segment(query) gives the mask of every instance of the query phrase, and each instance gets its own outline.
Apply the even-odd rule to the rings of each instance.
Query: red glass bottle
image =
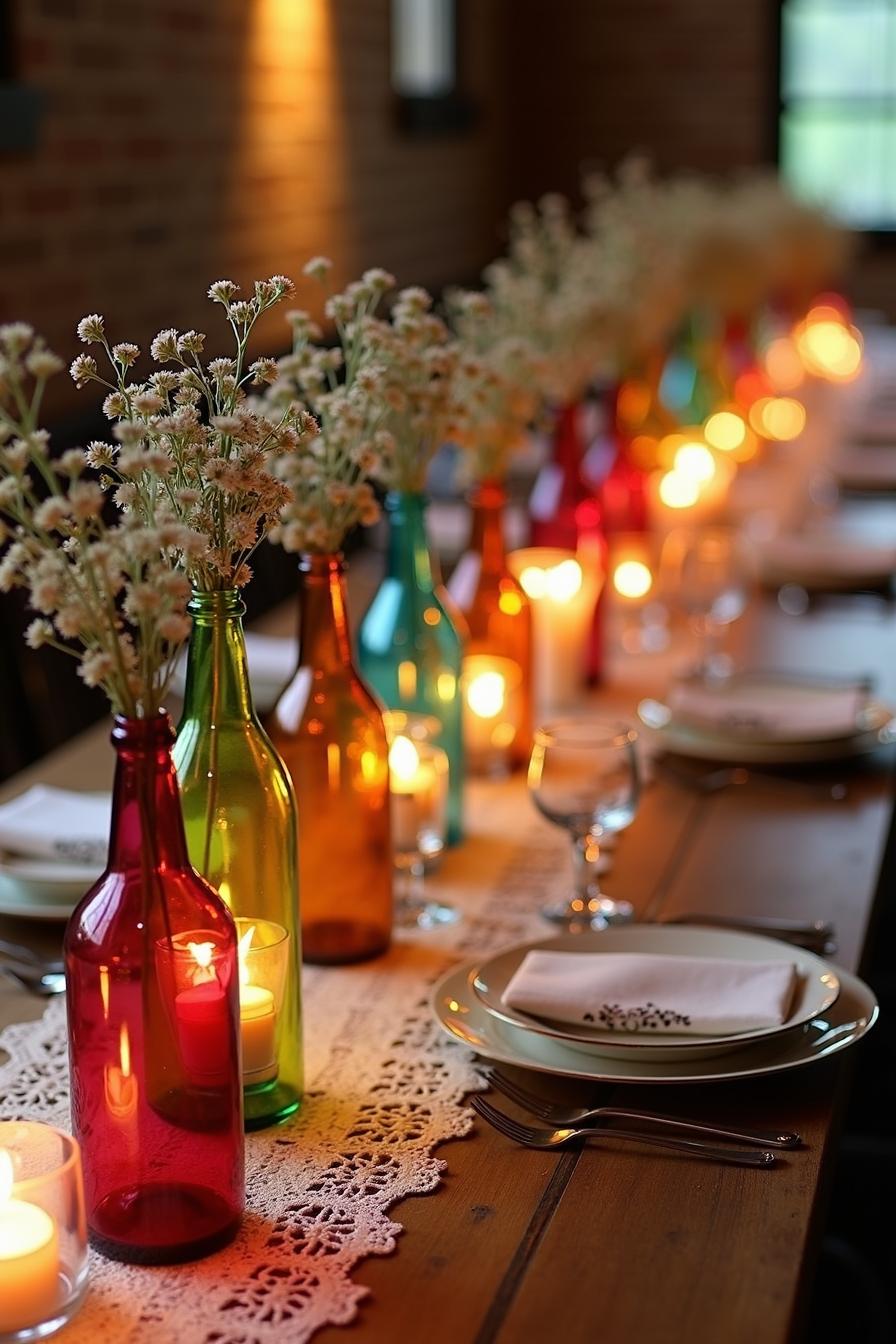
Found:
[[[244,1206],[242,1091],[239,1057],[239,985],[236,932],[230,915],[216,893],[190,866],[171,751],[174,735],[167,713],[148,719],[116,718],[111,737],[117,753],[108,867],[74,911],[66,932],[65,949],[73,1130],[82,1146],[88,1223],[92,1244],[110,1258],[141,1263],[171,1263],[197,1258],[221,1247],[237,1233]]]
[[[583,475],[584,443],[581,425],[582,409],[581,405],[567,405],[558,410],[554,430],[551,462],[541,469],[530,499],[532,545],[556,547],[576,552],[580,563],[592,567],[596,575],[600,594],[596,603],[586,659],[587,678],[592,685],[600,681],[603,669],[603,580],[606,572],[607,547],[600,501],[594,489]]]
[[[612,467],[600,485],[599,494],[604,524],[607,532],[644,532],[648,528],[646,485],[646,472],[631,460],[631,435],[620,414],[620,386],[617,382],[609,389],[606,400],[607,428],[613,443],[614,455]]]

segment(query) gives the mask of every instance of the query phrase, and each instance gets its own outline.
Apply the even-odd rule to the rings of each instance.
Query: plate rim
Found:
[[[531,1022],[518,1020],[491,1005],[478,990],[475,980],[471,980],[471,987],[487,1012],[514,1027],[562,1041],[572,1041],[593,1047],[593,1053],[608,1056],[636,1054],[645,1050],[705,1051],[716,1046],[725,1048],[730,1044],[732,1048],[770,1039],[779,1034],[797,1029],[821,1013],[829,1012],[839,996],[841,987],[837,970],[824,959],[805,949],[788,948],[795,955],[800,954],[827,968],[824,974],[834,977],[833,996],[798,1020],[752,1032],[722,1036],[687,1038],[678,1037],[671,1041],[661,1036],[646,1037],[642,1040],[613,1038],[613,1033],[575,1036],[549,1027],[540,1019],[532,1017]],[[541,950],[544,944],[565,942],[571,935],[562,935],[511,946],[495,954],[477,967],[477,977],[489,963],[517,951]],[[686,928],[723,937],[730,934],[734,939],[758,940],[775,946],[776,951],[782,946],[781,941],[739,930],[721,930],[714,926],[690,924]],[[641,926],[636,925],[602,931],[593,935],[599,939],[606,933],[626,933],[641,927],[654,931],[661,928],[676,928],[680,926],[662,924]],[[602,1053],[596,1046],[608,1047]]]
[[[583,1067],[582,1061],[608,1060],[609,1056],[588,1056],[571,1050],[576,1067],[556,1066],[519,1056],[514,1058],[508,1049],[491,1049],[488,1054],[453,1031],[439,1010],[439,997],[458,981],[469,988],[474,1004],[484,1012],[469,984],[469,975],[477,963],[467,962],[455,966],[434,985],[429,1003],[439,1027],[450,1039],[488,1059],[551,1076],[576,1078],[593,1083],[604,1082],[620,1085],[649,1085],[672,1086],[730,1082],[789,1071],[826,1059],[861,1040],[877,1023],[880,1011],[879,1003],[872,989],[859,977],[844,968],[836,968],[845,992],[833,1006],[833,1016],[850,994],[868,1003],[854,1020],[862,1027],[848,1037],[843,1036],[830,1042],[819,1054],[809,1053],[797,1058],[783,1057],[753,1068],[689,1074],[633,1073],[621,1075],[594,1067]],[[717,1058],[730,1060],[747,1051],[773,1048],[772,1040],[745,1045],[740,1050],[706,1061],[712,1065]],[[828,1025],[833,1029],[848,1024],[833,1022]],[[803,1039],[802,1033],[795,1032],[792,1039]],[[521,1028],[509,1027],[511,1031],[523,1032]],[[563,1048],[560,1043],[553,1043],[554,1048]]]

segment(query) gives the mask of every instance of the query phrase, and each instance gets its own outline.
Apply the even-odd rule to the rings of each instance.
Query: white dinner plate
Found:
[[[77,894],[67,899],[61,897],[47,896],[39,899],[21,889],[20,885],[9,881],[4,875],[0,873],[0,915],[7,915],[19,918],[43,921],[59,921],[68,919],[78,902],[92,883],[84,885]]]
[[[792,1030],[828,1012],[839,994],[839,980],[831,965],[813,954],[768,937],[736,931],[696,926],[635,925],[581,934],[568,934],[512,947],[481,964],[472,981],[474,991],[490,1014],[520,1029],[547,1036],[588,1054],[659,1061],[713,1058],[752,1042]],[[502,1003],[503,992],[528,951],[532,949],[603,956],[624,953],[685,956],[794,963],[799,977],[789,1015],[783,1024],[722,1036],[704,1036],[675,1033],[654,1034],[600,1030],[575,1024],[539,1019]]]
[[[817,763],[839,760],[866,754],[894,740],[894,710],[881,702],[871,698],[865,705],[863,726],[850,735],[824,740],[752,740],[741,733],[701,728],[677,721],[668,705],[654,699],[644,699],[638,705],[638,716],[642,723],[654,732],[656,744],[661,750],[699,759],[761,765]]]
[[[874,993],[859,978],[840,968],[836,968],[842,986],[837,1001],[823,1017],[813,1019],[804,1026],[712,1060],[656,1062],[584,1054],[559,1041],[500,1021],[486,1010],[473,989],[477,965],[468,963],[447,974],[433,990],[432,1005],[438,1022],[447,1035],[494,1062],[550,1074],[597,1082],[670,1084],[722,1082],[788,1071],[828,1057],[858,1042],[876,1022],[879,1010]]]

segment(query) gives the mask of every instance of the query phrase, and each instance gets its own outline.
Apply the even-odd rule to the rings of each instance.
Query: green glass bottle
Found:
[[[360,672],[388,708],[435,716],[442,725],[438,743],[449,757],[449,793],[447,815],[447,844],[455,844],[462,838],[464,761],[463,754],[461,678],[463,640],[448,598],[434,576],[425,527],[425,498],[421,494],[395,491],[386,496],[385,506],[390,526],[386,573],[360,626],[358,639]]]
[[[242,621],[245,608],[237,590],[195,592],[188,608],[194,622],[188,650],[184,707],[173,752],[191,862],[218,892],[235,917],[241,937],[241,1021],[246,1129],[256,1129],[282,1120],[297,1110],[303,1093],[296,807],[290,777],[254,712],[249,684]],[[265,977],[269,945],[277,939],[277,926],[286,931],[287,940],[280,939],[277,963]]]

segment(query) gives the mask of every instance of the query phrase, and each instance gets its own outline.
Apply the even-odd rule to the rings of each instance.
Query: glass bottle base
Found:
[[[389,935],[384,933],[381,927],[357,921],[328,920],[311,922],[302,926],[302,960],[312,964],[328,965],[345,964],[371,959],[386,952],[389,946]]]
[[[199,1259],[221,1248],[232,1240],[241,1225],[241,1214],[234,1215],[233,1206],[216,1193],[200,1186],[177,1182],[156,1182],[123,1187],[109,1194],[93,1211],[89,1227],[90,1244],[100,1253],[113,1260],[141,1264],[173,1264]]]
[[[281,1122],[299,1111],[301,1103],[301,1096],[293,1087],[275,1078],[266,1083],[252,1085],[244,1088],[244,1127],[246,1131],[255,1131]]]

